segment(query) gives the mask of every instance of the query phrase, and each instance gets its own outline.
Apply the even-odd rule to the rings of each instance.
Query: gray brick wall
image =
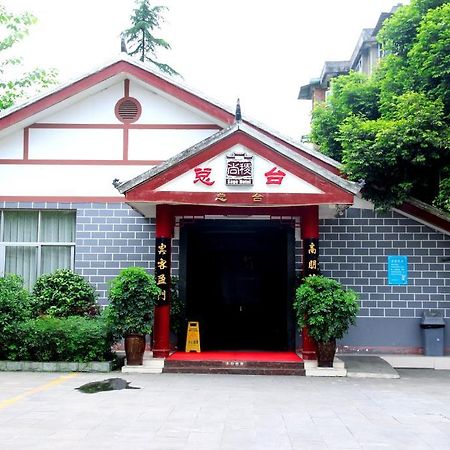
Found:
[[[450,258],[450,237],[393,212],[383,214],[368,210],[349,209],[343,218],[321,220],[320,225],[320,260],[321,270],[324,275],[332,277],[359,292],[361,301],[360,317],[419,318],[426,309],[442,309],[446,318],[450,318],[450,262],[444,262]],[[389,255],[408,255],[408,286],[390,286],[387,282],[387,259]]]
[[[130,266],[139,266],[153,272],[155,257],[154,239],[155,235],[155,226],[154,219],[145,218],[124,203],[83,203],[70,205],[77,210],[76,233],[75,270],[82,275],[97,288],[100,303],[105,305],[109,281],[116,276],[121,269]]]

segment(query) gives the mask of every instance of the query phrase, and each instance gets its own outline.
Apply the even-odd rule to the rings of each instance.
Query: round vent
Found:
[[[115,107],[115,113],[117,118],[122,122],[126,123],[130,123],[134,122],[138,120],[141,114],[141,106],[139,102],[135,98],[131,97],[124,97],[118,101]]]

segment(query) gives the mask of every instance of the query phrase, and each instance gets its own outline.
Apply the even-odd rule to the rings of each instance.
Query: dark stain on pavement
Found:
[[[110,391],[126,389],[141,389],[138,387],[131,387],[129,382],[121,378],[111,378],[105,380],[87,383],[75,389],[81,392],[90,394],[105,391]]]

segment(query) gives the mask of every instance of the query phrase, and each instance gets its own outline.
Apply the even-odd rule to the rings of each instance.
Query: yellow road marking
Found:
[[[31,389],[23,393],[11,398],[1,401],[0,402],[0,410],[5,408],[27,397],[32,395],[49,389],[52,387],[62,383],[74,377],[79,375],[79,373],[72,373],[70,374],[61,376],[48,382],[44,384]]]

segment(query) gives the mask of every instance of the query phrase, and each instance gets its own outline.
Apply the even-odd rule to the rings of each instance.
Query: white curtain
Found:
[[[5,245],[5,273],[14,273],[23,277],[25,286],[30,289],[33,285],[38,275],[45,273],[50,273],[57,269],[71,268],[72,255],[71,246],[57,245],[45,245],[45,243],[73,243],[75,239],[75,213],[70,211],[41,211],[39,224],[39,211],[4,211],[4,224],[3,241]],[[9,245],[8,243],[26,243],[30,245]]]
[[[4,211],[4,231],[3,242],[37,242],[38,234],[38,211]]]
[[[11,273],[19,275],[23,278],[25,288],[31,289],[37,277],[37,256],[38,248],[30,246],[7,246],[5,253],[5,274]]]
[[[41,215],[41,219],[40,242],[73,242],[75,238],[74,215],[72,212],[67,211],[42,211]]]
[[[62,246],[42,246],[41,255],[41,274],[50,273],[58,269],[69,269],[71,266],[71,248]]]

